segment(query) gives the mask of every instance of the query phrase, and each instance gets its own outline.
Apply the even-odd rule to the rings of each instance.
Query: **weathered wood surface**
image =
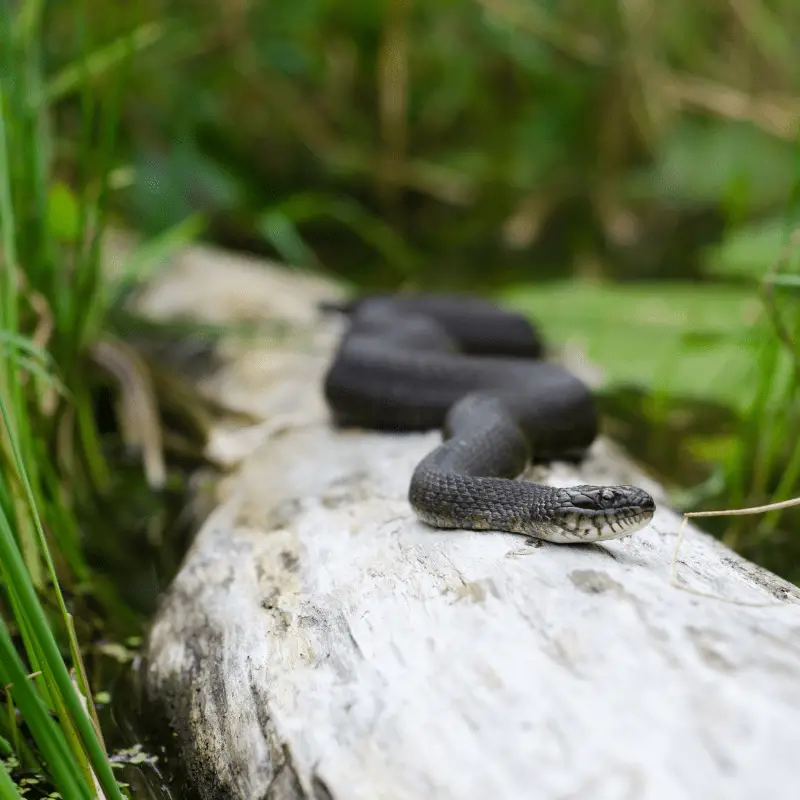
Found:
[[[240,462],[220,488],[220,505],[199,532],[151,630],[145,679],[150,698],[166,710],[190,772],[205,798],[381,800],[567,798],[668,800],[791,796],[800,778],[800,597],[795,588],[741,560],[697,529],[689,529],[680,557],[680,576],[687,585],[763,608],[702,598],[671,586],[667,577],[680,519],[661,504],[651,528],[626,539],[595,546],[538,545],[517,535],[435,531],[416,522],[405,500],[411,467],[438,442],[438,434],[396,436],[331,430],[319,386],[339,325],[318,319],[315,302],[336,292],[322,281],[205,250],[192,250],[149,293],[143,304],[154,314],[196,313],[219,321],[256,316],[291,323],[289,338],[226,347],[227,365],[205,383],[216,396],[264,416],[265,425],[232,435],[221,432],[212,445],[219,456]],[[602,439],[579,470],[561,464],[536,475],[552,482],[634,482],[649,488],[659,501],[662,493]]]

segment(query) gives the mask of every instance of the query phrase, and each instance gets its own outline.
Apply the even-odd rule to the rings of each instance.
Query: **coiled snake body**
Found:
[[[593,542],[625,536],[646,526],[654,514],[654,501],[646,491],[634,486],[575,486],[563,489],[517,479],[530,461],[578,460],[596,438],[599,422],[590,389],[563,367],[541,360],[544,348],[536,331],[524,317],[475,298],[447,295],[392,296],[372,295],[349,303],[327,306],[347,314],[351,322],[325,378],[324,392],[336,425],[398,432],[441,428],[445,440],[418,464],[410,480],[409,502],[420,519],[436,527],[516,532],[559,543]]]

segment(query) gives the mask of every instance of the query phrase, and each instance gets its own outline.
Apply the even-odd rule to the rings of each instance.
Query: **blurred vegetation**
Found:
[[[4,576],[3,618],[21,660],[0,655],[5,677],[44,668],[27,693],[5,692],[9,721],[0,720],[0,751],[17,778],[24,768],[59,785],[87,786],[100,773],[115,797],[101,734],[95,739],[77,710],[64,677],[68,673],[84,702],[91,694],[77,642],[103,638],[95,619],[113,619],[122,637],[140,631],[110,580],[137,545],[92,534],[90,520],[135,533],[139,543],[164,512],[158,494],[180,482],[169,459],[196,450],[205,417],[164,387],[151,363],[131,345],[145,329],[123,306],[127,296],[176,248],[197,237],[327,272],[358,290],[447,288],[489,293],[529,313],[555,345],[582,349],[603,371],[600,393],[609,431],[665,481],[685,509],[754,505],[800,495],[798,249],[789,239],[800,221],[800,66],[793,51],[800,32],[797,0],[711,0],[707,3],[550,0],[300,0],[284,3],[145,0],[136,4],[0,0],[2,63],[0,306],[0,403],[5,415],[0,432],[0,540],[13,564],[15,546],[26,569]],[[708,524],[744,555],[800,583],[800,513],[787,511]],[[112,284],[99,270],[99,240],[108,223],[140,231],[146,241]],[[55,748],[69,747],[75,763],[60,773],[49,767]],[[77,634],[53,574],[67,586],[70,609],[80,608]],[[41,622],[46,613],[65,659],[60,664]],[[146,400],[144,417],[125,403],[132,386]],[[130,450],[140,453],[144,476],[131,477]],[[61,735],[43,720],[42,709],[55,718]],[[167,410],[173,426],[160,430]]]
[[[124,123],[133,182],[120,201],[127,218],[145,231],[158,231],[199,210],[207,216],[212,239],[277,255],[294,263],[317,264],[361,286],[459,286],[477,288],[556,277],[663,279],[706,277],[709,267],[703,246],[720,241],[727,228],[758,223],[750,235],[783,216],[795,169],[795,133],[800,114],[792,43],[800,30],[800,11],[793,2],[679,2],[663,6],[606,0],[591,4],[503,0],[335,2],[320,0],[262,4],[241,2],[166,4],[161,41],[139,57]],[[761,269],[775,253],[760,252]]]
[[[140,275],[173,243],[176,235],[156,237],[111,280],[102,270],[101,244],[108,218],[125,68],[137,48],[140,34],[124,17],[90,28],[79,17],[70,23],[75,39],[54,63],[43,44],[48,19],[44,3],[17,4],[0,0],[0,415],[0,699],[0,795],[4,797],[122,798],[128,787],[115,776],[125,777],[132,754],[118,753],[119,731],[101,726],[97,690],[101,672],[134,656],[122,643],[134,644],[143,626],[126,582],[143,576],[138,559],[152,551],[139,535],[143,517],[157,535],[173,494],[183,498],[181,472],[167,469],[157,393],[146,361],[122,340],[141,325],[123,306]],[[73,107],[78,124],[67,139],[54,123],[58,110]],[[108,544],[119,525],[127,534],[112,546]],[[108,569],[109,552],[127,571]],[[98,413],[104,402],[117,413]]]

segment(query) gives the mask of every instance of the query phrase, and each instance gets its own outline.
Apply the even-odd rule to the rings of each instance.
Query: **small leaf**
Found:
[[[49,190],[47,203],[47,218],[48,226],[52,235],[61,241],[70,242],[76,241],[80,232],[80,215],[78,201],[70,188],[62,182],[56,182]]]
[[[120,663],[127,663],[135,658],[135,653],[129,650],[119,643],[107,642],[96,646],[96,651]]]
[[[173,226],[151,237],[137,246],[125,263],[120,274],[110,282],[108,306],[115,306],[135,287],[153,276],[160,268],[164,266],[179,252],[197,239],[204,232],[205,220],[202,214],[193,214]]]
[[[270,210],[263,213],[259,220],[259,229],[263,236],[275,249],[282,260],[291,265],[301,267],[309,267],[316,264],[316,257],[313,251],[307,244],[299,232],[295,224],[282,212],[278,210]]]
[[[777,274],[769,282],[778,287],[795,290],[800,290],[800,275],[782,274]]]

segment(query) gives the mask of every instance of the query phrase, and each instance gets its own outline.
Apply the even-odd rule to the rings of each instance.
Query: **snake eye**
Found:
[[[596,498],[586,494],[576,494],[570,497],[570,501],[573,506],[580,509],[593,510],[597,509],[598,504]]]
[[[614,501],[616,498],[616,494],[612,489],[604,488],[601,493],[601,497],[603,501],[608,503]]]

